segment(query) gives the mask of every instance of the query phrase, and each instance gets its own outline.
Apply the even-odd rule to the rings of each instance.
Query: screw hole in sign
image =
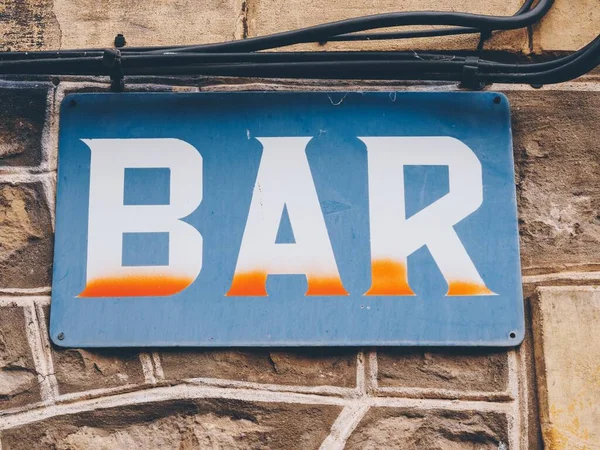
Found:
[[[509,336],[511,339],[515,339],[516,338],[516,334],[515,332],[511,332],[510,331]]]

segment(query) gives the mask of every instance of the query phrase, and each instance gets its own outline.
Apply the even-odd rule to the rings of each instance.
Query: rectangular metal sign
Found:
[[[520,344],[524,334],[523,308],[509,106],[506,97],[493,93],[276,93],[203,93],[77,94],[66,96],[61,109],[54,273],[51,315],[51,338],[59,346],[103,347],[118,346],[318,346],[373,345],[502,346]]]

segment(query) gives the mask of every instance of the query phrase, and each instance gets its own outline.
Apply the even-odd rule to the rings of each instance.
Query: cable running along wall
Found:
[[[564,82],[587,73],[600,64],[600,35],[585,47],[574,53],[546,62],[525,64],[501,62],[479,58],[477,51],[471,56],[428,53],[377,51],[347,51],[297,52],[272,51],[293,44],[382,39],[408,39],[418,37],[481,33],[480,47],[494,31],[511,30],[527,27],[539,21],[551,8],[554,0],[526,0],[521,8],[512,16],[508,17],[449,12],[399,12],[359,17],[280,33],[234,41],[193,46],[153,47],[137,47],[117,49],[89,49],[30,52],[5,52],[0,57],[0,74],[93,75],[110,75],[115,89],[122,88],[123,76],[146,75],[198,75],[254,77],[333,79],[426,80],[461,81],[470,88],[478,88],[494,82],[511,83],[546,84]],[[447,28],[415,31],[367,33],[369,30],[416,25],[425,26],[444,26]]]

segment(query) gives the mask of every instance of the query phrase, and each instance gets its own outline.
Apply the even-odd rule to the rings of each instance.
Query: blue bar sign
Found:
[[[66,98],[61,114],[56,235],[51,334],[58,346],[116,346],[415,345],[517,345],[524,334],[513,161],[507,98],[491,93],[229,93],[225,94],[76,94]]]

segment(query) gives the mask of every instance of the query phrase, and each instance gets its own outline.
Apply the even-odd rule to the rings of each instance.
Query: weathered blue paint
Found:
[[[340,346],[371,345],[514,346],[523,340],[524,325],[509,107],[506,97],[492,93],[210,93],[192,94],[138,94],[76,94],[66,97],[61,109],[55,254],[51,317],[51,338],[57,345],[85,347],[138,346]],[[203,202],[186,220],[202,233],[204,241],[203,270],[190,287],[170,297],[77,298],[85,286],[90,150],[81,140],[102,138],[178,138],[196,147],[204,160]],[[499,295],[445,297],[447,285],[426,246],[419,249],[408,258],[409,281],[417,296],[364,297],[371,281],[366,147],[356,136],[451,136],[465,143],[475,152],[483,167],[484,200],[481,207],[454,227],[488,287]],[[269,297],[226,297],[234,272],[262,150],[257,136],[313,136],[306,151],[341,277],[350,296],[305,297],[307,279],[302,275],[270,276],[267,283]],[[414,166],[405,168],[407,216],[411,216],[448,192],[448,171],[446,166]],[[126,169],[124,204],[164,204],[169,195],[168,173],[161,169]],[[152,234],[123,237],[123,265],[163,264],[168,256],[168,238]],[[295,242],[286,213],[277,236],[277,242]]]

